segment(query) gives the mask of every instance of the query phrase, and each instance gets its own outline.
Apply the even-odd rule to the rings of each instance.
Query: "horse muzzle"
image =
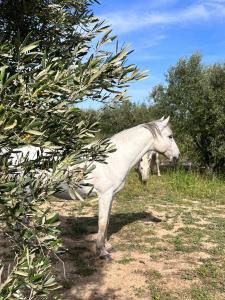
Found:
[[[179,159],[179,156],[173,156],[171,160],[173,163],[177,163]]]

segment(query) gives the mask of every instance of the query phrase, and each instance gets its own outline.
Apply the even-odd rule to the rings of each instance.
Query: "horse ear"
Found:
[[[168,118],[162,120],[161,124],[162,128],[164,128],[168,125],[170,118],[170,116],[166,117]]]
[[[158,119],[161,121],[163,121],[165,117],[163,115],[162,118]]]

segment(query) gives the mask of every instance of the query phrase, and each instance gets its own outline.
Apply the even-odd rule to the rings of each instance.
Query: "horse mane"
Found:
[[[142,124],[141,126],[149,130],[152,134],[155,139],[157,137],[157,135],[161,135],[161,132],[155,121],[153,121],[151,122]]]

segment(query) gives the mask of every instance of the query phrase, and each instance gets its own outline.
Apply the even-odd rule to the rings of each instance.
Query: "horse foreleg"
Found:
[[[110,258],[110,256],[106,248],[107,231],[108,227],[110,214],[112,203],[112,193],[111,191],[105,193],[101,195],[99,195],[99,207],[98,226],[98,232],[96,244],[97,249],[97,253],[99,253],[101,258]]]
[[[161,176],[159,165],[159,155],[157,152],[156,156],[156,160],[157,172],[158,176]]]

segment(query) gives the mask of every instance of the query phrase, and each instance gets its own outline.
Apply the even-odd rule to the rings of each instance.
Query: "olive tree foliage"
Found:
[[[154,88],[151,95],[155,102],[155,110],[158,115],[170,115],[173,121],[174,129],[183,148],[183,151],[189,158],[210,170],[224,170],[225,166],[225,143],[224,136],[225,114],[225,64],[216,64],[207,66],[202,64],[201,60],[202,58],[200,54],[196,53],[187,59],[181,58],[176,65],[171,67],[166,75],[167,86],[159,85]]]
[[[68,67],[73,68],[75,73],[79,74],[78,77],[74,77],[73,85],[73,89],[69,95],[73,103],[87,98],[106,103],[108,101],[117,101],[125,98],[126,89],[130,80],[136,80],[145,77],[139,71],[134,64],[130,65],[125,65],[127,57],[131,53],[127,46],[120,48],[118,43],[114,43],[115,51],[105,51],[103,47],[107,44],[111,43],[117,38],[111,34],[110,27],[96,17],[91,10],[90,5],[98,1],[92,0],[10,0],[2,0],[0,3],[0,21],[1,31],[0,36],[1,40],[8,40],[12,35],[12,39],[18,31],[22,41],[29,34],[31,40],[40,40],[39,45],[39,49],[46,52],[48,56],[52,57],[56,56],[63,63]]]
[[[85,147],[96,134],[96,124],[80,119],[80,111],[75,104],[87,99],[96,100],[103,103],[111,101],[115,102],[126,99],[126,88],[131,80],[138,80],[145,76],[133,65],[126,65],[126,59],[130,52],[127,47],[119,48],[117,43],[114,51],[105,51],[104,46],[116,39],[111,34],[110,27],[93,15],[90,5],[95,1],[67,0],[62,1],[2,0],[0,6],[0,174],[1,228],[10,240],[15,258],[14,263],[8,267],[2,261],[0,272],[0,299],[47,299],[50,291],[56,289],[58,285],[51,270],[50,255],[56,255],[60,244],[58,222],[59,216],[46,207],[46,199],[58,189],[59,182],[64,181],[68,183],[72,197],[79,196],[75,189],[91,170],[90,161],[103,161],[113,149],[107,140],[98,141],[89,147]],[[21,157],[18,148],[31,144],[39,148],[38,156],[31,161],[26,155]],[[17,152],[19,159],[16,167],[9,157]],[[85,167],[80,167],[80,162],[86,162]],[[48,149],[47,155],[44,149]]]

